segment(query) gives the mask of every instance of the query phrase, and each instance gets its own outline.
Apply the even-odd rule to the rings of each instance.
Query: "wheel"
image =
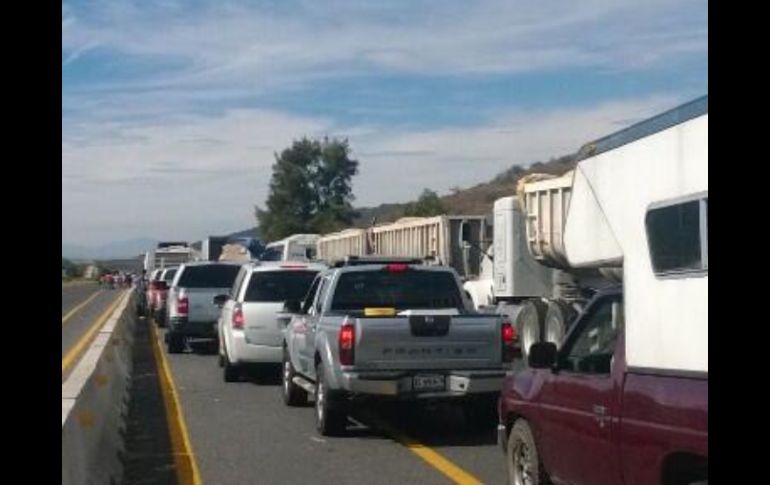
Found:
[[[174,333],[168,333],[166,339],[167,345],[167,349],[169,354],[177,354],[183,352],[185,343],[184,336]]]
[[[240,370],[238,366],[231,363],[228,356],[225,351],[223,358],[223,377],[224,381],[229,383],[234,382],[238,382],[240,379]]]
[[[507,448],[507,461],[508,481],[509,485],[538,485],[551,484],[542,465],[530,427],[525,420],[519,418],[514,425],[509,436]]]
[[[337,398],[333,392],[328,388],[323,363],[318,363],[316,370],[315,414],[316,420],[316,428],[319,433],[324,436],[333,436],[340,435],[344,433],[347,421],[347,415],[346,402]]]
[[[307,402],[308,396],[305,390],[293,382],[293,378],[296,374],[295,370],[291,362],[286,350],[284,350],[282,374],[282,392],[283,400],[286,405],[295,407],[300,406],[304,406]]]
[[[521,310],[518,315],[516,321],[517,329],[520,337],[522,356],[526,362],[530,346],[535,343],[541,341],[543,333],[543,325],[547,308],[546,304],[540,300],[532,299],[523,303]]]
[[[553,300],[548,302],[544,326],[544,340],[555,344],[559,347],[567,330],[577,313],[569,304],[561,300]]]

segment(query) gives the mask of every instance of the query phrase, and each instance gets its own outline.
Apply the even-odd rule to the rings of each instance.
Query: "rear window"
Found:
[[[342,273],[334,291],[331,311],[361,311],[368,307],[392,307],[398,309],[421,309],[454,308],[462,311],[464,307],[453,273],[441,271],[424,271],[411,269],[403,272],[389,272],[384,270]]]
[[[283,302],[289,300],[300,300],[304,298],[308,291],[317,273],[316,271],[260,271],[252,274],[245,296],[244,301],[249,302]]]
[[[233,265],[215,265],[191,266],[185,268],[181,275],[177,286],[187,288],[231,288],[241,266]]]
[[[163,280],[170,283],[173,279],[177,271],[177,269],[171,269],[173,270],[168,270],[163,277]]]

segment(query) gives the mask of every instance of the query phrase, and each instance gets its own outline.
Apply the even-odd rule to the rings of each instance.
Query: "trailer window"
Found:
[[[658,275],[698,272],[706,271],[708,267],[707,246],[707,197],[652,208],[647,212],[646,221],[646,227],[651,261],[654,272]]]

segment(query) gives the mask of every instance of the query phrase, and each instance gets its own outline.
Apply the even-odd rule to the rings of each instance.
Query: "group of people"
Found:
[[[129,288],[133,285],[134,277],[131,273],[125,273],[118,271],[107,271],[100,279],[100,285],[113,289],[118,288]]]

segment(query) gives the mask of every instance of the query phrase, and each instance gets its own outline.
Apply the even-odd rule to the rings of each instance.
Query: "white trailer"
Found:
[[[347,256],[372,255],[421,258],[436,264],[452,266],[462,277],[473,278],[478,276],[483,256],[481,247],[486,239],[487,227],[485,216],[453,216],[442,215],[431,217],[409,217],[364,229],[348,229],[335,233],[324,235],[318,241],[318,256],[329,263]]]
[[[178,266],[194,259],[194,250],[186,246],[164,246],[164,247],[149,251],[145,255],[144,268],[148,274],[155,269],[173,266]]]
[[[310,261],[316,259],[316,248],[320,235],[316,234],[295,234],[284,239],[267,244],[266,248],[259,260],[268,261]]]
[[[627,338],[646,344],[628,347],[628,365],[707,370],[707,303],[708,98],[704,97],[589,144],[580,150],[576,169],[565,176],[523,184],[517,197],[523,208],[511,196],[495,202],[494,265],[487,265],[478,282],[465,283],[478,307],[490,304],[516,321],[525,354],[531,344],[542,339],[559,344],[571,322],[596,289],[622,281],[624,285]],[[531,267],[532,260],[542,269]]]

